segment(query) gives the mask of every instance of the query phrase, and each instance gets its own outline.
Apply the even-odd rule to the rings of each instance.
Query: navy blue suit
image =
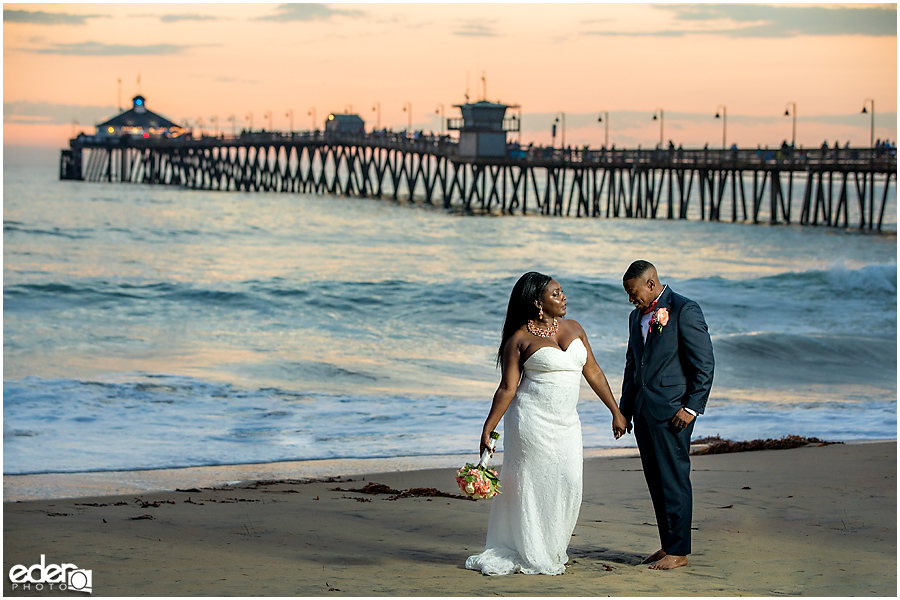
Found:
[[[634,421],[634,431],[656,516],[662,548],[668,555],[685,556],[691,553],[690,540],[692,502],[689,450],[691,434],[696,419],[680,431],[669,422],[681,408],[693,409],[698,415],[704,412],[712,384],[714,368],[713,350],[706,323],[699,305],[666,287],[658,299],[657,310],[667,308],[669,321],[659,332],[652,325],[645,344],[641,330],[642,311],[635,309],[629,317],[629,336],[620,408],[625,418]]]

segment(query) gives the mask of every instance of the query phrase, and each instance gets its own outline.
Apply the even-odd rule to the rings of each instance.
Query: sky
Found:
[[[776,146],[791,139],[795,122],[797,145],[820,146],[824,141],[868,147],[874,107],[874,138],[897,140],[897,4],[786,4],[444,3],[360,4],[158,3],[58,4],[6,3],[3,21],[3,145],[62,148],[78,132],[94,133],[95,125],[130,107],[134,94],[145,95],[148,108],[197,131],[230,133],[244,129],[305,130],[322,125],[329,111],[360,113],[368,127],[441,131],[441,117],[460,117],[457,104],[485,99],[520,106],[507,114],[521,114],[523,144],[561,145],[564,121],[566,145],[600,147],[606,140],[617,147],[652,147],[662,140],[689,148],[729,146]]]

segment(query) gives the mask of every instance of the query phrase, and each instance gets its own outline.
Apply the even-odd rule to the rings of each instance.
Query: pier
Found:
[[[484,127],[459,125],[460,141],[446,136],[330,131],[296,133],[246,132],[239,135],[194,138],[190,136],[80,135],[61,153],[60,179],[96,182],[154,184],[201,190],[331,194],[419,202],[472,213],[527,214],[586,217],[672,219],[806,225],[881,230],[891,190],[896,198],[896,150],[887,148],[747,149],[572,149],[520,147],[504,143],[510,127],[508,118],[490,132]],[[502,136],[501,150],[485,141],[487,135]]]

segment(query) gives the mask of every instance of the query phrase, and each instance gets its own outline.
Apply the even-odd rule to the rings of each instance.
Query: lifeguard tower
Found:
[[[481,101],[453,106],[460,109],[462,115],[462,119],[448,119],[448,129],[459,131],[458,155],[462,158],[494,158],[507,156],[507,132],[518,132],[520,128],[519,120],[514,116],[509,119],[504,118],[507,108],[519,108],[515,105],[507,105],[481,100]]]

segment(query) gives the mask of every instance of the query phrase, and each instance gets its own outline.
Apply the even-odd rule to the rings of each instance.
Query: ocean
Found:
[[[568,317],[579,320],[614,391],[621,387],[629,305],[620,277],[630,262],[641,257],[657,264],[663,283],[700,303],[709,325],[718,366],[706,414],[698,419],[694,437],[717,435],[736,440],[800,435],[838,441],[897,438],[897,278],[896,195],[892,193],[885,234],[872,234],[824,228],[657,220],[465,216],[418,204],[327,195],[190,191],[166,187],[58,181],[57,164],[19,165],[6,163],[3,171],[4,233],[3,474],[10,475],[152,469],[355,458],[476,455],[481,427],[500,376],[493,363],[509,294],[518,276],[531,269],[547,273],[559,280],[568,298]],[[633,435],[613,440],[608,411],[584,383],[579,407],[586,449],[635,447]]]

